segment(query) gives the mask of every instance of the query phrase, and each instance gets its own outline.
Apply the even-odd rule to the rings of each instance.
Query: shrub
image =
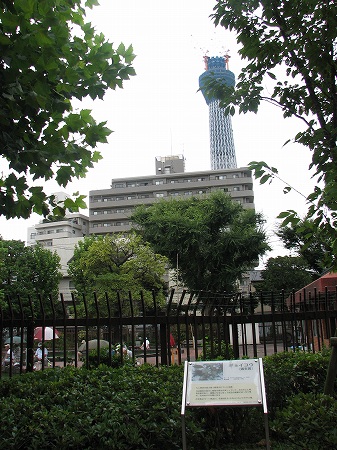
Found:
[[[0,418],[0,449],[12,449],[23,448],[32,449],[43,448],[110,449],[122,450],[157,449],[168,450],[181,448],[181,420],[180,416],[183,370],[181,366],[157,368],[153,366],[144,365],[137,367],[126,366],[115,369],[102,366],[94,370],[80,369],[69,367],[62,369],[49,369],[31,374],[27,374],[0,381],[0,399],[1,403]],[[202,447],[200,428],[196,422],[188,420],[188,434],[193,437],[193,448]]]
[[[276,418],[271,424],[271,428],[275,434],[285,442],[296,443],[301,448],[307,448],[311,450],[317,450],[321,449],[328,450],[333,450],[337,448],[337,431],[336,427],[337,407],[337,401],[333,398],[322,394],[306,393],[301,393],[288,400],[287,405],[283,410],[277,412]]]
[[[211,340],[206,337],[203,351],[199,356],[198,360],[203,360],[207,361],[214,360],[227,360],[234,359],[234,354],[233,347],[228,343],[223,340],[219,341],[215,339]]]
[[[91,369],[97,368],[101,364],[112,367],[116,368],[125,365],[134,365],[133,358],[123,354],[123,359],[120,353],[113,350],[110,358],[109,352],[109,348],[101,348],[98,356],[98,351],[95,349],[89,351],[88,360],[88,368]]]
[[[204,432],[202,449],[218,449],[226,448],[233,449],[233,445],[246,444],[245,448],[247,448],[247,444],[253,445],[265,437],[265,432],[262,408],[252,407],[221,407],[207,408],[203,408],[193,408],[190,412],[194,421],[199,424]]]
[[[263,358],[264,370],[268,407],[272,418],[276,410],[284,407],[288,398],[299,393],[321,393],[323,392],[330,355],[330,351],[324,350],[325,351],[314,353],[299,351],[277,353]]]
[[[181,448],[181,398],[183,378],[183,366],[157,367],[145,364],[136,367],[130,364],[114,368],[102,365],[90,370],[71,367],[52,369],[16,376],[10,379],[3,378],[0,382],[0,449],[37,448],[134,450],[149,449],[173,450]],[[294,436],[298,429],[300,436],[315,433],[317,425],[325,430],[326,440],[319,438],[322,449],[336,448],[335,437],[332,422],[336,409],[335,400],[321,396],[330,354],[325,352],[315,354],[296,352],[292,353],[280,353],[264,358],[265,377],[268,406],[272,413],[269,418],[277,437],[286,440],[286,449],[291,448],[288,436]],[[265,435],[262,408],[231,408],[225,407],[203,408],[186,408],[186,431],[189,450],[215,450],[219,448],[253,448],[253,443],[262,440]],[[98,364],[97,354],[91,366]],[[307,393],[310,388],[314,393]],[[303,439],[302,448],[306,445]],[[316,448],[309,445],[310,450]]]

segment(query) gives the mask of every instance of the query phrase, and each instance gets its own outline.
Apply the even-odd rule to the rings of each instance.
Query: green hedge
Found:
[[[276,353],[263,359],[268,408],[272,417],[277,410],[285,406],[288,398],[300,393],[323,393],[327,370],[331,354],[330,350],[324,350],[321,352],[314,353],[301,351]]]
[[[67,367],[63,369],[49,369],[31,374],[27,374],[4,380],[0,383],[0,449],[28,448],[89,449],[157,449],[166,450],[181,449],[181,400],[183,376],[183,366],[177,366],[157,368],[148,364],[137,367],[128,366],[117,368],[109,368],[105,366],[90,370]],[[234,408],[197,408],[186,410],[186,429],[189,450],[198,449],[216,449],[236,439],[235,433],[241,436],[243,426],[248,434],[247,424],[252,423],[251,431],[256,427],[256,408],[250,408],[250,415],[246,410]],[[262,418],[259,414],[258,423],[262,423]],[[262,438],[255,433],[257,440]]]
[[[144,365],[140,367],[123,367],[115,369],[102,366],[95,370],[77,369],[70,367],[62,369],[50,369],[5,380],[0,383],[0,398],[1,402],[0,417],[0,449],[16,449],[20,448],[35,449],[39,448],[78,449],[179,449],[181,438],[180,408],[182,381],[182,367],[177,367],[158,369],[152,366]],[[189,433],[199,435],[193,423],[189,427]]]
[[[132,366],[136,365],[132,358],[124,354],[122,359],[121,355],[117,352],[113,351],[110,357],[109,352],[109,348],[101,348],[99,354],[95,349],[89,351],[88,359],[88,363],[89,369],[93,369],[98,367],[100,365],[104,365],[116,368],[127,365]]]
[[[335,450],[337,447],[337,431],[336,427],[337,409],[337,401],[333,398],[322,394],[306,393],[301,393],[289,399],[285,408],[277,412],[276,419],[271,423],[272,430],[279,439],[289,443],[299,445],[303,448],[313,450]]]
[[[130,450],[153,449],[170,450],[181,449],[181,399],[183,376],[183,366],[163,367],[159,368],[147,364],[136,367],[128,365],[115,368],[103,366],[90,370],[68,367],[60,369],[48,369],[30,374],[20,375],[0,381],[0,449],[38,448],[79,449],[126,449]],[[329,359],[329,351],[315,354],[297,352],[278,354],[264,358],[264,366],[273,448],[292,449],[295,435],[297,447],[315,449],[307,444],[310,434],[316,432],[316,423],[324,430],[325,440],[319,439],[322,449],[336,448],[333,420],[336,416],[336,400],[330,397],[326,400],[321,398]],[[186,412],[188,450],[208,450],[244,448],[251,448],[265,437],[262,408],[188,408]],[[280,442],[282,447],[275,446],[275,442]],[[322,407],[324,400],[327,407]]]

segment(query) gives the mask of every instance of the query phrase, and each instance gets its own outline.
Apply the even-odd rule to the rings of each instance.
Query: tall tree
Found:
[[[274,104],[282,109],[284,117],[298,117],[306,127],[295,136],[294,141],[307,146],[312,153],[312,162],[310,167],[314,168],[318,179],[318,184],[308,198],[310,205],[308,213],[314,220],[314,224],[331,237],[333,254],[337,256],[337,235],[336,231],[337,219],[337,148],[336,144],[337,132],[337,34],[337,3],[333,0],[249,0],[242,1],[231,0],[218,0],[213,17],[215,24],[236,32],[242,58],[248,62],[239,75],[237,86],[233,88],[227,86],[214,79],[210,79],[208,87],[209,93],[221,99],[221,104],[233,115],[237,105],[240,112],[257,111],[261,101],[265,100]],[[263,161],[253,161],[250,166],[263,184],[277,174],[277,169],[269,166]],[[300,221],[295,211],[289,210],[279,215],[287,223]],[[269,79],[267,93],[264,88],[266,77]],[[288,191],[292,188],[288,186],[284,189]],[[307,240],[315,237],[307,235]]]
[[[129,291],[134,299],[139,300],[141,293],[146,304],[153,305],[152,296],[154,292],[159,303],[164,301],[165,284],[164,278],[167,262],[165,257],[154,253],[148,244],[143,242],[140,236],[131,233],[126,237],[117,234],[102,236],[93,236],[87,237],[75,247],[74,255],[69,265],[69,273],[73,279],[78,294],[86,294],[89,313],[96,314],[93,294],[96,294],[101,313],[106,312],[107,305],[106,298],[106,293],[115,312],[118,307],[116,300],[116,292],[119,292],[124,311],[128,311],[129,301]],[[83,305],[80,301],[79,305],[80,311]],[[138,303],[139,309],[142,304]]]
[[[102,157],[95,149],[98,143],[105,143],[111,131],[105,126],[106,122],[97,123],[88,108],[75,112],[71,99],[81,100],[88,96],[94,99],[102,99],[109,88],[122,87],[123,81],[135,74],[131,64],[134,58],[132,46],[126,47],[122,44],[115,48],[85,20],[83,0],[0,0],[0,143],[3,171],[0,177],[0,214],[8,218],[19,217],[28,218],[33,211],[47,216],[51,209],[56,215],[64,213],[64,208],[56,204],[54,196],[46,196],[44,183],[54,177],[60,186],[65,186],[74,178],[84,177],[88,169]],[[84,207],[83,196],[78,196],[76,200],[66,199],[64,207],[73,209]],[[97,0],[86,0],[85,5],[91,9]],[[41,185],[33,184],[30,180],[40,180]]]
[[[273,292],[277,293],[284,290],[286,295],[290,293],[293,289],[297,290],[302,288],[313,281],[313,277],[305,260],[301,257],[281,256],[274,258],[269,258],[265,268],[262,272],[263,281],[257,285],[257,291]]]
[[[303,258],[312,272],[318,277],[327,269],[325,264],[327,259],[326,255],[331,254],[332,246],[332,238],[320,232],[320,229],[315,226],[313,220],[309,219],[304,219],[299,222],[294,224],[289,224],[285,226],[280,225],[276,233],[276,234],[282,241],[286,249],[295,251],[297,255]],[[312,236],[310,240],[307,239],[307,235]]]
[[[185,286],[192,290],[203,290],[216,292],[233,291],[236,282],[246,270],[251,269],[268,248],[263,227],[264,222],[261,216],[252,210],[245,210],[240,204],[233,202],[227,194],[217,191],[206,197],[192,197],[188,199],[178,199],[162,200],[149,207],[141,206],[132,214],[132,219],[138,226],[138,231],[153,247],[155,252],[161,253],[168,258],[172,268],[176,268],[178,263],[179,272]]]
[[[46,315],[49,316],[52,312],[52,303],[57,309],[60,303],[58,296],[58,290],[59,282],[62,277],[60,270],[60,259],[58,255],[38,245],[29,247],[26,247],[22,241],[10,240],[11,241],[0,240],[0,281],[5,298],[11,298],[14,311],[20,310],[17,300],[19,295],[26,312],[30,313],[28,298],[30,295],[37,317],[41,312],[39,296],[41,298]],[[3,308],[9,307],[7,301],[2,301]]]

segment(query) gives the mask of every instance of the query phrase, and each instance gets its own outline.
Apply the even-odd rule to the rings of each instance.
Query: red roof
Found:
[[[337,273],[329,272],[306,286],[295,292],[295,301],[296,303],[300,301],[300,294],[303,300],[304,291],[305,289],[306,297],[308,297],[310,293],[313,297],[316,289],[316,292],[324,293],[326,288],[329,292],[336,291],[337,283]]]

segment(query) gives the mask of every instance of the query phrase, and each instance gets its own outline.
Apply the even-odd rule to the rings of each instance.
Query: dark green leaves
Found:
[[[63,277],[60,272],[60,259],[58,255],[38,245],[26,247],[23,242],[14,240],[6,241],[0,239],[0,284],[2,287],[4,295],[15,299],[21,295],[22,300],[27,298],[27,292],[32,296],[33,302],[38,302],[39,293],[45,300],[52,296],[56,304],[59,305],[58,292],[59,279]],[[30,207],[28,200],[23,198],[18,207],[22,209],[23,213],[26,203],[28,202],[27,209]],[[45,310],[48,315],[52,313],[50,301],[46,301]],[[19,309],[19,304],[13,303],[14,310]],[[6,301],[2,306],[8,308]],[[39,193],[35,192],[36,196]],[[38,312],[41,309],[37,308]]]
[[[101,312],[106,311],[106,293],[116,302],[116,291],[120,291],[123,298],[128,295],[129,290],[137,300],[142,290],[145,302],[152,302],[152,291],[156,292],[159,302],[164,300],[163,291],[164,283],[163,278],[167,262],[166,258],[154,253],[148,244],[142,241],[141,237],[130,233],[127,239],[123,236],[116,234],[112,236],[98,237],[94,236],[88,237],[75,248],[74,256],[68,267],[78,293],[96,293]],[[95,311],[92,295],[88,305],[89,311]]]
[[[136,73],[131,66],[134,58],[133,49],[122,44],[116,49],[100,34],[96,34],[90,23],[85,23],[85,12],[79,0],[17,0],[8,7],[2,2],[0,9],[0,22],[2,27],[0,65],[0,144],[2,156],[7,160],[12,171],[3,174],[1,179],[0,214],[10,217],[29,217],[32,211],[46,214],[50,208],[51,200],[42,194],[42,188],[40,194],[30,192],[28,178],[41,179],[41,184],[55,175],[60,185],[65,186],[75,177],[82,177],[99,157],[95,147],[100,143],[106,143],[110,132],[105,122],[97,123],[88,110],[73,113],[71,99],[81,100],[88,96],[102,99],[109,88],[122,87],[122,83]],[[82,28],[83,34],[72,32],[74,24]],[[96,5],[96,0],[86,2],[88,7]],[[26,183],[25,190],[20,182],[17,173]],[[56,165],[59,169],[54,173]]]
[[[141,207],[133,214],[132,219],[139,227],[139,231],[146,240],[151,243],[155,251],[164,255],[169,259],[172,268],[179,269],[179,276],[187,287],[192,290],[203,290],[215,292],[227,291],[232,292],[234,284],[244,271],[250,269],[259,257],[269,248],[266,242],[266,237],[262,227],[263,219],[252,210],[243,210],[242,206],[232,201],[230,197],[219,191],[206,198],[194,197],[189,199],[165,200],[157,202],[149,208]]]
[[[284,256],[279,256],[275,258],[269,258],[265,268],[262,272],[262,283],[257,287],[259,291],[270,292],[268,291],[277,292],[285,291],[285,298],[292,292],[293,288],[295,291],[302,288],[314,280],[314,278],[311,273],[308,265],[304,258],[300,257]]]
[[[337,153],[336,149],[337,133],[337,61],[336,56],[337,2],[318,0],[279,0],[275,1],[251,0],[240,2],[236,0],[217,1],[213,18],[216,25],[220,25],[237,33],[237,40],[242,46],[239,54],[248,62],[238,77],[238,82],[233,92],[229,95],[213,80],[205,88],[211,90],[225,108],[238,107],[240,112],[257,112],[261,101],[266,100],[282,108],[284,117],[298,117],[306,128],[296,134],[295,141],[305,146],[312,152],[312,162],[309,168],[314,168],[322,187],[321,193],[317,190],[308,197],[309,202],[315,201],[315,207],[309,206],[309,215],[315,218],[316,224],[326,228],[326,234],[335,235],[335,228],[329,212],[337,211],[336,189],[337,181]],[[265,163],[254,171],[262,184],[272,180],[273,175]],[[264,90],[266,76],[268,80],[268,92]],[[291,187],[287,186],[284,190],[286,194]]]

